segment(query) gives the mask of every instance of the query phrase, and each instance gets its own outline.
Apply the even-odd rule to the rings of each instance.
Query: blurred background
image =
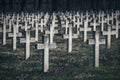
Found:
[[[81,10],[79,11],[90,10],[95,10],[93,11],[102,10],[119,10],[120,8],[120,0],[0,0],[0,11],[4,12],[7,11],[14,11],[18,12],[25,11],[29,12],[40,11],[52,11],[50,12],[55,11],[69,11],[73,10],[76,11]]]

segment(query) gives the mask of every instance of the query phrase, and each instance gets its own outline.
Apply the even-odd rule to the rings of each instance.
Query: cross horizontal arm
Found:
[[[35,48],[40,49],[45,49],[45,45],[43,44],[37,44],[37,47]]]
[[[53,43],[49,44],[49,46],[50,50],[52,48],[57,48],[57,47],[56,43]]]
[[[105,39],[100,39],[99,42],[99,44],[105,44]]]
[[[94,45],[95,44],[95,40],[93,39],[89,39],[89,45]]]

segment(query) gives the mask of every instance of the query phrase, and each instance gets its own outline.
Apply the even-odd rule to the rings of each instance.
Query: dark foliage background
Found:
[[[47,11],[64,11],[68,10],[68,11],[72,10],[76,11],[74,10],[113,10],[111,9],[117,10],[115,9],[119,10],[120,8],[120,0],[0,0],[0,11],[34,11],[38,10]]]

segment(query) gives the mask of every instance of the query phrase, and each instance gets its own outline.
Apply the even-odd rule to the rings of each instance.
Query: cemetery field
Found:
[[[42,55],[43,51],[41,50],[36,50],[35,47],[35,43],[31,44],[31,52],[30,50],[31,56],[26,60],[25,61],[24,52],[24,44],[18,44],[16,52],[12,50],[11,41],[12,43],[11,39],[7,39],[7,45],[5,46],[2,45],[2,41],[0,37],[0,80],[120,80],[120,39],[113,39],[112,42],[111,48],[107,49],[105,45],[101,45],[100,48],[100,67],[96,68],[95,69],[93,60],[94,62],[93,46],[89,45],[88,44],[87,42],[83,42],[83,37],[81,40],[80,37],[77,39],[73,39],[73,49],[71,53],[67,53],[67,47],[66,49],[67,41],[64,39],[62,39],[61,35],[56,35],[53,41],[57,43],[57,48],[55,49],[51,49],[50,52],[50,60],[49,58],[50,64],[49,70],[47,73],[43,73],[42,68]]]

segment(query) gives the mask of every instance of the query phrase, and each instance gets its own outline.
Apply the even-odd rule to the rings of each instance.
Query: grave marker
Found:
[[[45,30],[45,34],[49,34],[50,36],[50,43],[53,43],[53,40],[54,34],[58,33],[58,30],[54,29],[52,28],[54,27],[50,27],[50,30]]]
[[[18,33],[17,30],[17,26],[15,25],[13,25],[13,33],[8,33],[8,37],[13,37],[13,50],[16,50],[17,42],[17,37],[22,37],[22,33]]]
[[[101,44],[105,44],[105,39],[99,39],[99,32],[95,32],[94,39],[89,39],[89,45],[95,45],[95,50],[94,48],[95,54],[95,67],[99,67],[99,45]]]
[[[44,53],[43,64],[44,62],[43,66],[43,70],[44,72],[48,72],[49,66],[49,49],[58,47],[56,45],[56,43],[49,43],[49,36],[48,35],[44,35],[44,44],[37,44],[37,49],[44,49]]]
[[[72,50],[72,38],[78,38],[78,35],[76,34],[72,34],[72,26],[73,25],[69,24],[69,34],[64,34],[63,37],[64,39],[68,39],[68,45],[67,43],[68,52],[69,54]]]
[[[116,31],[112,31],[111,28],[110,24],[109,26],[108,24],[108,31],[103,31],[103,35],[106,35],[107,37],[107,47],[110,48],[111,46],[111,37],[112,35],[116,35]]]
[[[119,27],[120,22],[116,16],[116,25],[111,28],[116,30],[116,38],[120,37],[119,36],[119,32],[120,26]]]
[[[96,18],[95,20],[94,18],[93,23],[90,23],[90,26],[93,26],[93,31],[96,31],[96,27],[100,25],[100,24],[96,22]]]
[[[111,25],[113,24],[109,22],[112,21],[112,17],[109,16],[111,15],[107,14],[107,19],[106,17],[107,25],[108,25],[112,24]]]
[[[7,26],[6,21],[6,19],[4,17],[3,22],[3,28],[0,29],[0,32],[4,33],[3,34],[3,45],[7,45],[6,44],[7,32],[10,32],[12,30],[7,29],[6,24]]]
[[[88,24],[87,23],[89,22],[85,21],[84,22],[84,28],[80,28],[80,31],[84,31],[84,42],[88,41],[87,40],[87,33],[88,31],[92,31],[92,29],[88,27]]]
[[[21,28],[25,28],[26,35],[26,38],[20,38],[20,43],[25,43],[26,44],[25,48],[26,46],[25,55],[26,53],[26,58],[27,60],[30,56],[30,43],[35,42],[36,42],[36,39],[34,38],[30,38],[30,26],[27,25],[27,21],[25,21],[25,27],[24,26]]]
[[[102,12],[101,19],[100,24],[101,22],[101,31],[104,31],[104,25],[106,22],[105,18],[104,17],[104,12]]]
[[[65,34],[68,34],[68,26],[69,28],[68,24],[69,24],[68,20],[65,20],[65,24],[62,25],[62,27],[65,27]]]
[[[42,33],[43,31],[43,25],[45,24],[41,23],[38,23],[36,20],[35,25],[35,27],[30,28],[33,30],[35,30],[35,38],[37,42],[38,40],[39,35],[39,31],[40,29]],[[40,27],[38,26],[41,25]],[[41,20],[43,20],[42,18]]]

